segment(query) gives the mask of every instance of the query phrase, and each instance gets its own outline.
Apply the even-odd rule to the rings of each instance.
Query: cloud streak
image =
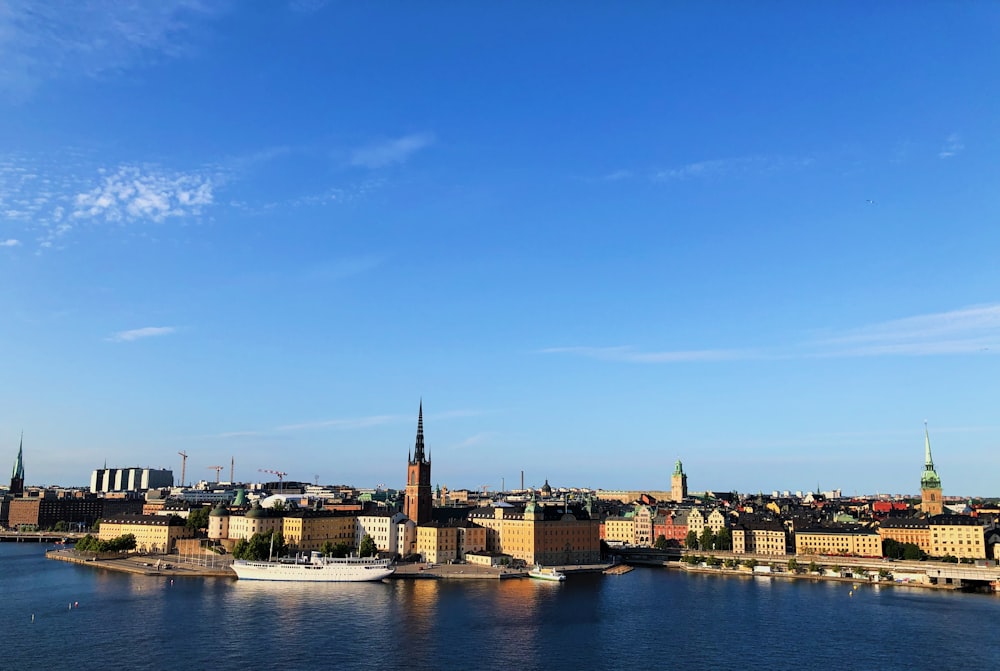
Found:
[[[141,328],[123,331],[114,334],[107,339],[112,342],[129,342],[142,339],[173,334],[177,331],[174,327],[145,327]]]
[[[387,140],[356,149],[352,153],[350,161],[351,165],[376,169],[404,163],[416,152],[429,146],[435,142],[435,136],[430,133],[420,133],[407,135],[399,138]]]
[[[965,146],[958,133],[951,133],[946,139],[943,146],[938,155],[940,159],[945,159],[953,157],[964,150]]]
[[[654,181],[669,181],[741,175],[771,173],[781,170],[802,168],[811,164],[814,160],[810,158],[795,158],[775,156],[747,156],[699,161],[658,171],[651,176]]]
[[[17,99],[29,97],[43,82],[68,77],[97,77],[124,71],[150,63],[192,54],[193,36],[204,21],[217,15],[222,5],[194,0],[158,0],[154,2],[112,2],[101,0],[83,0],[67,3],[40,3],[27,0],[7,0],[0,8],[0,90]]]
[[[19,240],[15,239],[8,239],[6,240],[0,240],[0,247],[15,247],[21,244]]]
[[[1000,304],[991,304],[876,323],[852,329],[820,339],[807,340],[788,348],[730,349],[643,351],[630,346],[595,347],[591,346],[551,347],[539,351],[546,354],[564,354],[606,361],[642,364],[659,364],[767,359],[844,358],[879,356],[926,356],[993,353],[1000,352]]]

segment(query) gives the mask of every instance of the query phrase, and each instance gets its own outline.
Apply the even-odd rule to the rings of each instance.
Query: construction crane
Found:
[[[219,483],[221,471],[224,469],[224,466],[209,466],[208,469],[216,471],[216,483]]]
[[[283,477],[288,473],[281,471],[269,469],[258,469],[260,472],[273,474],[273,475],[277,476],[279,483],[279,494],[283,489]]]
[[[186,465],[186,461],[188,457],[187,453],[185,451],[181,451],[177,453],[182,457],[182,466],[181,483],[181,487],[185,487]]]

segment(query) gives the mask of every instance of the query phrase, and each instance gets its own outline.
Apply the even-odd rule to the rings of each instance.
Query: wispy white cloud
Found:
[[[171,173],[149,168],[142,168],[135,166],[122,166],[112,174],[104,176],[101,184],[86,192],[77,194],[73,200],[72,217],[76,219],[100,219],[113,222],[145,220],[160,222],[168,218],[200,215],[204,207],[213,204],[213,187],[210,178],[203,175],[191,173]]]
[[[571,346],[567,347],[554,347],[541,350],[541,353],[567,354],[609,361],[636,363],[672,363],[732,360],[752,357],[753,353],[749,351],[725,350],[656,351],[641,351],[629,346],[594,347],[589,346]]]
[[[951,133],[946,139],[943,146],[938,155],[942,159],[950,158],[961,152],[965,147],[959,134],[957,133]]]
[[[803,168],[813,163],[813,159],[775,156],[747,156],[699,161],[658,171],[651,176],[654,181],[667,181],[739,175],[768,173],[782,170]]]
[[[327,428],[348,429],[365,428],[414,419],[401,415],[375,415],[365,417],[332,419],[313,421],[276,427],[275,431],[291,431],[310,430]]]
[[[820,356],[868,356],[890,354],[918,356],[928,355],[970,353],[1000,349],[1000,303],[991,305],[972,306],[952,311],[922,315],[868,325],[826,338],[815,343]]]
[[[790,347],[661,351],[641,351],[629,346],[596,347],[590,346],[552,347],[541,350],[542,353],[565,354],[608,361],[653,364],[761,359],[841,358],[877,356],[923,356],[967,354],[1000,353],[1000,303],[881,322],[829,335],[820,339],[805,340]]]
[[[112,335],[107,340],[114,342],[128,342],[146,338],[174,334],[177,330],[173,327],[142,327],[144,328],[133,329],[119,332]]]
[[[352,153],[350,161],[351,165],[375,169],[406,162],[414,153],[431,145],[435,142],[435,136],[431,133],[419,133],[382,141],[356,149]]]
[[[8,239],[6,240],[0,240],[0,247],[15,247],[21,244],[19,240],[15,239]]]
[[[480,432],[466,438],[455,445],[455,449],[463,449],[480,445],[488,442],[494,438],[497,434],[494,432]]]
[[[192,53],[196,33],[206,20],[219,15],[228,3],[193,0],[158,0],[154,2],[117,2],[113,0],[81,0],[66,3],[35,2],[31,0],[6,0],[0,7],[0,91],[19,98],[27,97],[42,83],[59,78],[76,76],[93,77],[119,72],[166,58],[176,58]]]

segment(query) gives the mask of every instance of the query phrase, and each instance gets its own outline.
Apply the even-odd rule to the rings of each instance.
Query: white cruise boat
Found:
[[[535,579],[560,582],[565,581],[566,577],[564,573],[558,571],[553,568],[547,568],[537,565],[532,569],[528,571],[528,576]]]
[[[268,561],[235,560],[231,567],[240,580],[283,581],[346,582],[376,581],[388,577],[396,570],[391,560],[371,557],[361,558],[356,557],[340,558],[323,557],[319,552],[312,552],[309,558],[284,559]]]

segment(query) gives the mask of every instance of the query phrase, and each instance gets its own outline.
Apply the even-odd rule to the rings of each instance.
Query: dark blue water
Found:
[[[44,559],[43,545],[2,543],[0,547],[0,669],[217,669],[227,671],[250,669],[312,670],[319,669],[665,669],[884,670],[994,668],[1000,659],[1000,597],[902,588],[861,588],[849,597],[850,585],[694,575],[663,569],[639,569],[622,576],[571,576],[563,585],[530,580],[486,581],[397,580],[387,584],[287,584],[132,576]]]

